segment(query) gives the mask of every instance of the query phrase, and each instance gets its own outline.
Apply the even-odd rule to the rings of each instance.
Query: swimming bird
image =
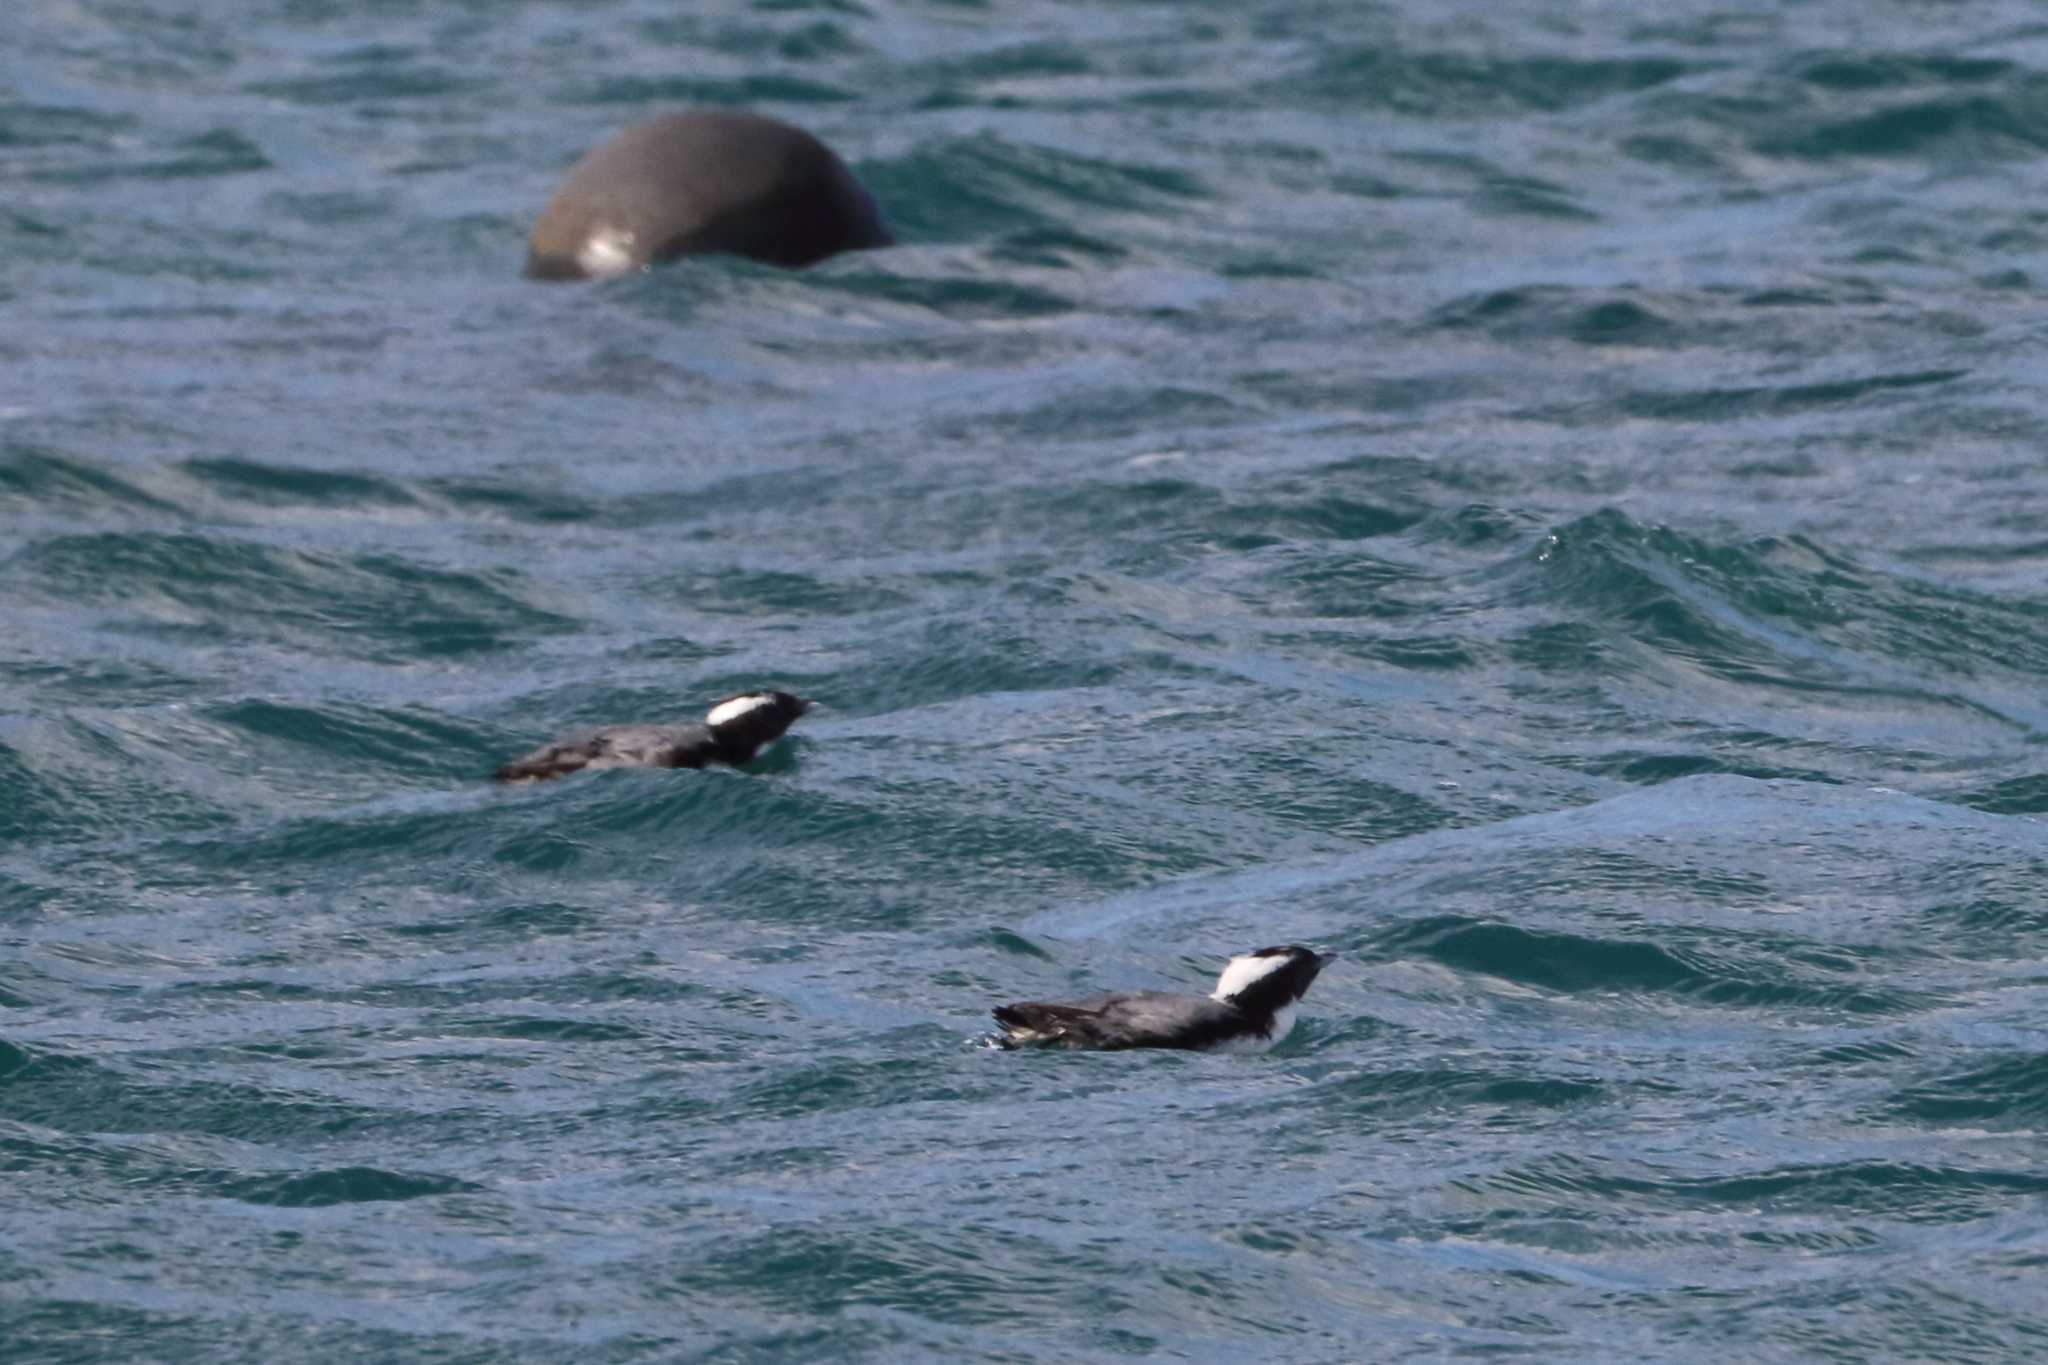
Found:
[[[495,781],[510,783],[545,780],[586,769],[629,767],[699,768],[715,763],[738,767],[750,761],[761,747],[774,741],[816,704],[783,691],[756,691],[729,696],[710,707],[702,724],[610,726],[570,735],[502,766],[494,775]]]
[[[1258,1052],[1272,1047],[1290,1032],[1298,1004],[1323,967],[1334,958],[1297,945],[1265,947],[1230,959],[1211,996],[1155,991],[1103,993],[1065,1002],[1017,1002],[995,1008],[991,1013],[1005,1031],[993,1039],[997,1046],[1113,1050],[1141,1047]]]
[[[606,278],[686,255],[729,253],[784,267],[803,267],[842,251],[888,246],[893,240],[871,196],[836,154],[811,134],[775,119],[738,110],[706,109],[666,114],[631,126],[591,150],[570,169],[531,230],[525,275],[542,281]]]

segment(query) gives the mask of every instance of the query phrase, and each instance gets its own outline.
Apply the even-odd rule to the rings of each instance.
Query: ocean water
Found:
[[[2017,3],[1159,4],[385,0],[17,0],[0,20],[0,1360],[53,1361],[2033,1360],[2048,1352],[2048,337],[2048,23]],[[700,103],[761,108],[819,132],[876,191],[903,244],[796,273],[709,259],[585,288],[519,280],[525,227],[576,154],[645,111]],[[991,1004],[1123,985],[1205,990],[1226,955],[1276,941],[1338,950],[1290,1038],[1269,1056],[1011,1054],[978,1046]],[[579,724],[679,718],[757,684],[825,703],[748,772],[615,772],[507,791],[485,780],[496,763]]]

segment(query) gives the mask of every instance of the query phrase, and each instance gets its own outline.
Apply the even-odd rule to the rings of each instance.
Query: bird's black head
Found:
[[[793,722],[813,707],[812,702],[783,691],[758,691],[732,695],[714,704],[706,714],[705,722],[726,763],[739,764],[749,761],[760,747],[781,737]]]
[[[1298,945],[1261,948],[1232,958],[1220,977],[1213,997],[1254,1013],[1270,1013],[1299,1001],[1334,954],[1322,955]]]

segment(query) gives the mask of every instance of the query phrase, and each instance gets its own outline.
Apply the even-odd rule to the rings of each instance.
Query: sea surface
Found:
[[[2048,26],[2035,4],[1877,0],[1636,4],[742,0],[11,0],[0,14],[0,1361],[50,1362],[1559,1361],[2038,1361],[2048,1348]],[[873,187],[902,244],[796,273],[715,258],[583,287],[520,280],[526,227],[579,152],[651,110],[744,105],[814,129]],[[1270,1055],[1004,1053],[982,1045],[992,1004],[1124,986],[1207,990],[1230,953],[1294,941],[1341,953]],[[494,765],[578,725],[680,719],[756,685],[824,703],[748,771],[617,771],[505,790]]]

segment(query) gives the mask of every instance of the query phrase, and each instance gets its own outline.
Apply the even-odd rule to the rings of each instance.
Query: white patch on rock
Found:
[[[632,249],[636,240],[636,233],[604,226],[594,230],[579,249],[576,256],[578,265],[588,276],[602,278],[623,274],[635,268]]]

